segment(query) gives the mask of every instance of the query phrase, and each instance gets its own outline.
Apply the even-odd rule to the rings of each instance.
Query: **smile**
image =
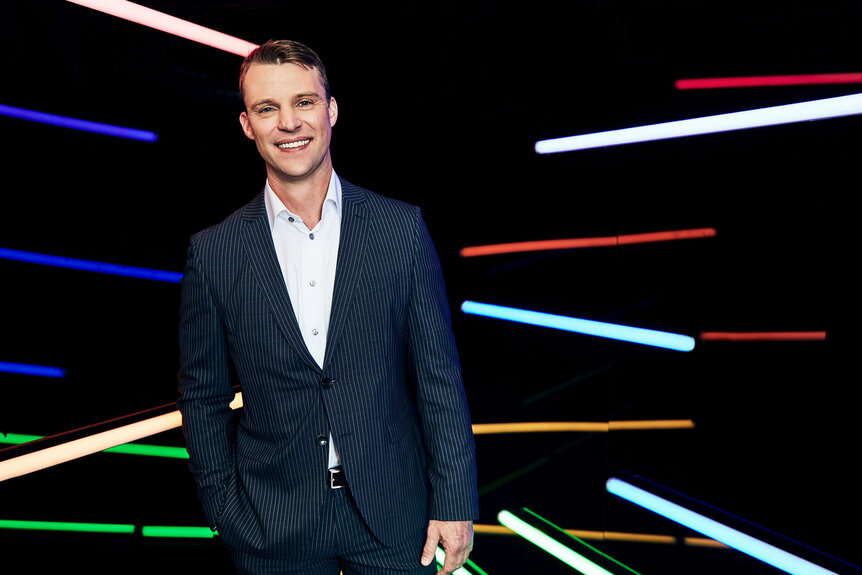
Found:
[[[282,149],[288,149],[297,148],[306,145],[310,142],[310,139],[300,140],[296,141],[277,144],[278,147]]]

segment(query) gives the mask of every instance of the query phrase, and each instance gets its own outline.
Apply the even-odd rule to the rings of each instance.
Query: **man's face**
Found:
[[[337,118],[337,107],[334,97],[327,100],[320,74],[316,68],[306,69],[296,64],[266,65],[253,64],[248,70],[244,82],[244,101],[247,109],[239,117],[246,136],[255,141],[257,149],[267,165],[269,179],[287,183],[307,182],[317,174],[328,180],[331,167],[329,148],[332,128]]]

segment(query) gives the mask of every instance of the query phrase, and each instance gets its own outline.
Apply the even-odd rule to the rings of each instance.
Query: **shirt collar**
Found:
[[[342,203],[341,199],[342,193],[340,180],[333,169],[330,179],[327,191],[322,208],[322,216],[329,210],[333,209],[340,220],[342,208]],[[264,191],[264,200],[270,226],[272,230],[276,219],[282,212],[286,212],[290,216],[296,216],[286,208],[271,187],[267,178]]]

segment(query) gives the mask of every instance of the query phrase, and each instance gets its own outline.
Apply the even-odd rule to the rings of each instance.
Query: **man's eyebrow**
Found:
[[[305,92],[294,95],[294,100],[297,100],[305,98],[309,98],[322,99],[322,96],[318,92],[314,91],[308,91],[310,92]]]

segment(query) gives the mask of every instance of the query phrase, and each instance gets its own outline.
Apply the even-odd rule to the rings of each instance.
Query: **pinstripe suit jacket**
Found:
[[[262,194],[219,224],[192,237],[181,287],[179,406],[193,474],[205,516],[224,541],[239,550],[269,556],[300,556],[321,516],[326,493],[327,446],[317,439],[332,430],[350,489],[365,520],[380,541],[391,546],[422,529],[429,519],[470,520],[478,515],[474,445],[440,265],[419,209],[342,181],[342,228],[324,366],[319,368],[304,344],[276,257]],[[242,388],[244,406],[237,415],[228,408],[237,384]]]

